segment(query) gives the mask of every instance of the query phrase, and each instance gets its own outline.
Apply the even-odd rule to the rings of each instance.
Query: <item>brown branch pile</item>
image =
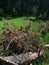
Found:
[[[42,33],[41,34],[45,35],[48,31],[49,33],[49,22],[46,24],[42,24],[43,30],[42,28]]]
[[[42,50],[44,50],[44,48],[43,45],[41,45],[41,43],[40,43],[40,38],[41,38],[41,36],[39,32],[34,33],[30,31],[31,23],[29,23],[29,25],[24,28],[23,27],[20,27],[18,30],[15,29],[13,30],[13,29],[9,29],[7,28],[4,30],[4,32],[2,33],[2,38],[1,38],[0,43],[3,46],[4,52],[3,52],[3,57],[5,55],[5,56],[12,56],[13,55],[15,59],[16,58],[17,59],[17,56],[18,56],[18,58],[20,59],[19,56],[21,56],[21,54],[26,58],[24,55],[24,53],[26,55],[27,52],[27,56],[29,52],[32,52],[32,56],[31,57],[33,59],[35,58],[36,59],[36,55],[38,57],[42,55],[44,56],[43,51]],[[4,58],[0,57],[0,60],[3,61],[3,60],[7,62]],[[35,55],[33,53],[37,53]],[[26,63],[27,59],[25,60]],[[29,56],[27,58],[29,58]],[[44,52],[44,53],[46,53]],[[7,24],[6,24],[7,25]],[[42,52],[41,51],[42,51]],[[13,55],[14,54],[14,55]],[[7,57],[8,58],[8,57]],[[22,59],[22,58],[21,58]],[[23,60],[22,60],[23,61]],[[23,64],[23,63],[22,64]],[[14,65],[15,65],[15,64]]]
[[[17,30],[14,30],[8,29],[3,32],[2,36],[1,43],[3,47],[5,52],[7,52],[4,54],[8,55],[13,53],[13,52],[17,54],[19,54],[27,52],[31,52],[35,51],[33,52],[38,51],[40,44],[39,39],[40,41],[40,35],[41,34],[37,33],[36,34],[29,31],[29,29],[31,25],[31,22],[29,25],[25,27],[25,31],[22,30],[23,27],[19,27],[21,28]]]

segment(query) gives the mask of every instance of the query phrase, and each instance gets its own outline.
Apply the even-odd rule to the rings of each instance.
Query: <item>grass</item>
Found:
[[[21,26],[27,26],[28,25],[30,21],[29,20],[25,20],[24,17],[20,17],[20,18],[8,19],[8,28],[13,28],[14,26],[10,23],[15,23],[15,25],[17,28]],[[3,29],[3,28],[5,25],[4,26],[4,21],[2,20],[0,20],[0,35],[2,33]],[[37,29],[39,25],[37,23],[33,23],[33,25],[31,29],[32,30],[33,30]],[[36,18],[32,17],[30,18],[34,19]]]
[[[20,17],[20,18],[8,19],[8,28],[10,28],[15,27],[11,24],[11,22],[16,24],[15,25],[17,28],[21,26],[27,26],[29,23],[30,22],[32,21],[26,20],[25,21],[24,17]],[[31,30],[34,31],[38,31],[36,30],[40,29],[40,24],[33,21],[32,24]],[[2,33],[3,29],[2,29],[4,26],[4,21],[2,20],[0,20],[0,33]],[[35,19],[35,17],[30,17],[33,19]]]
[[[11,28],[15,27],[11,24],[12,23],[10,22],[15,23],[15,25],[17,28],[21,26],[27,26],[31,21],[27,20],[24,20],[24,17],[20,17],[20,18],[8,19],[8,26],[6,27]],[[41,24],[40,24],[36,22],[32,21],[32,23],[31,31],[35,32],[36,34],[37,31],[42,29],[42,28]],[[49,33],[47,33],[41,41],[41,42],[46,44],[47,43],[48,45],[49,41]],[[49,52],[48,55],[46,56],[48,56],[46,60],[41,63],[42,62],[38,62],[37,64],[34,65],[49,65]],[[3,31],[3,27],[6,25],[4,25],[4,21],[2,20],[0,20],[0,37]],[[33,19],[35,19],[35,17],[30,17]],[[41,22],[45,24],[48,22]]]

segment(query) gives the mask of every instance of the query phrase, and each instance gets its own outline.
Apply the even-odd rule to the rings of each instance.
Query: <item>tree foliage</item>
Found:
[[[37,15],[37,16],[46,14],[46,16],[49,16],[49,0],[0,0],[0,16],[8,16],[6,15],[13,16],[24,16],[33,15]]]

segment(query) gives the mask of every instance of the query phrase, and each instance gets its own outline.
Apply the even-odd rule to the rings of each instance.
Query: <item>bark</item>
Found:
[[[13,54],[13,56],[1,57],[0,56],[0,60],[3,64],[4,65],[4,61],[5,62],[10,65],[10,64],[13,65],[23,64],[24,62],[34,60],[36,59],[40,56],[44,56],[43,55],[44,52],[41,51],[39,56],[38,56],[38,52],[34,52],[33,54],[33,52],[29,52],[17,55],[15,54]]]

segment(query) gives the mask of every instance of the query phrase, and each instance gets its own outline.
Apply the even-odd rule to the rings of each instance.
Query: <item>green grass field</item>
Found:
[[[12,23],[10,22],[15,23],[16,28],[20,27],[21,26],[27,26],[31,21],[27,20],[24,19],[24,17],[20,17],[20,18],[9,19],[8,22],[8,26],[6,27],[11,28],[15,27],[13,26],[15,25],[11,24]],[[32,21],[32,23],[31,31],[35,32],[36,34],[37,31],[42,29],[42,28],[41,24],[40,24],[36,22]],[[49,42],[49,33],[46,33],[46,34],[42,40],[41,38],[41,42],[44,43],[48,44]],[[36,64],[34,65],[49,65],[49,53],[48,56],[46,60],[41,63],[39,62]],[[5,25],[4,26],[4,21],[2,20],[0,20],[0,37],[2,32],[3,32],[3,28]],[[46,24],[48,22],[40,22]],[[32,19],[34,19],[33,16]]]
[[[31,21],[23,19],[26,17],[20,17],[20,18],[8,19],[8,26],[6,27],[11,28],[15,27],[13,25],[13,24],[10,23],[14,23],[17,28],[21,26],[26,26],[30,23],[28,22],[31,22]],[[36,22],[32,21],[32,24],[31,30],[33,31],[37,31],[39,28],[39,31],[42,27],[40,26],[42,25]],[[0,20],[0,34],[3,30],[2,29],[5,25],[4,26],[4,21],[2,20]],[[33,19],[35,19],[35,17],[30,17]]]

